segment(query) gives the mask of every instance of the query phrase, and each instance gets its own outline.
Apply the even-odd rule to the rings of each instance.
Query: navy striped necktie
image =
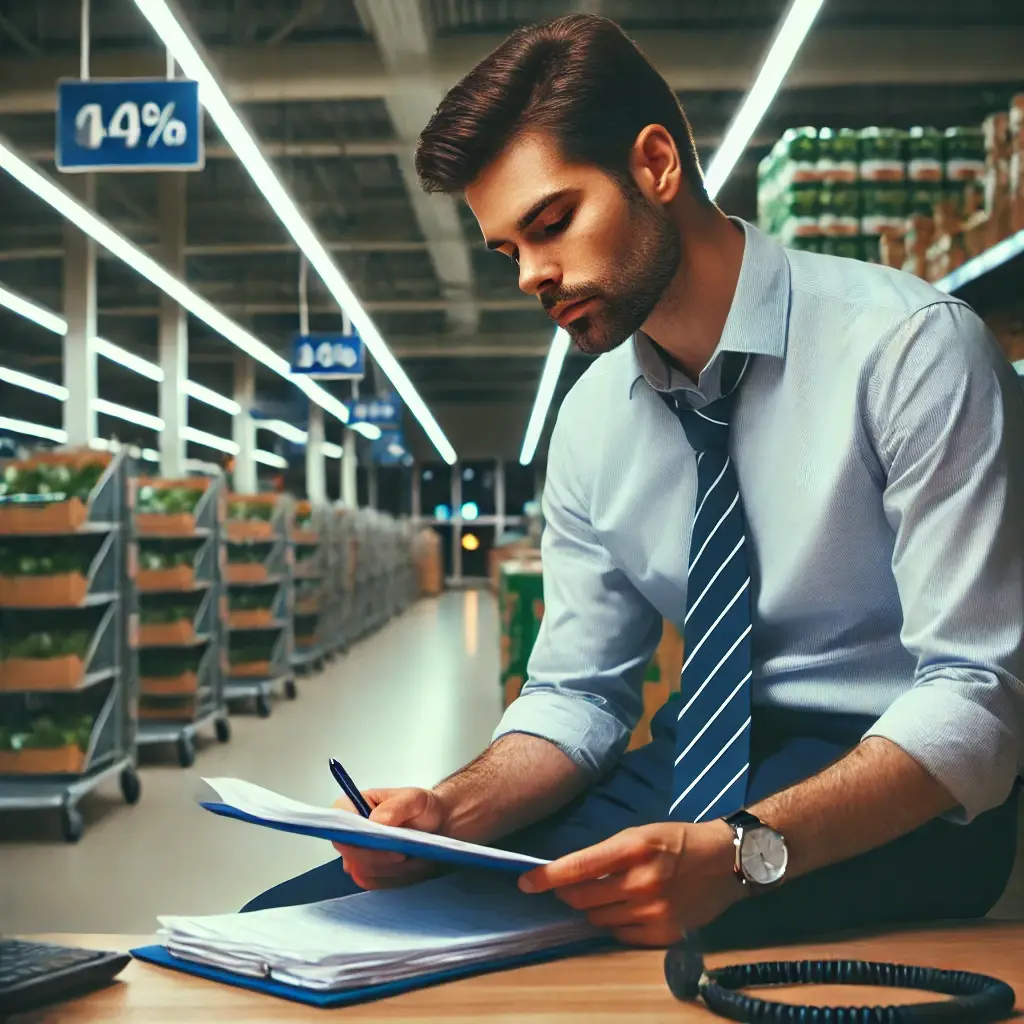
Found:
[[[751,613],[745,522],[735,470],[728,449],[729,426],[739,386],[750,359],[725,359],[722,374],[722,397],[697,411],[672,395],[665,398],[680,420],[696,458],[698,479],[688,564],[687,609],[684,622],[685,658],[682,672],[680,709],[676,725],[676,755],[669,817],[674,820],[696,822],[727,815],[744,806],[749,759],[751,658],[750,653]]]

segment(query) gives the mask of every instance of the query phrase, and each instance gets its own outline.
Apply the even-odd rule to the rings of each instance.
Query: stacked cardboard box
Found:
[[[499,610],[501,625],[501,682],[506,707],[517,698],[526,680],[529,659],[539,631],[544,611],[542,572],[539,558],[508,560],[502,563],[499,570]],[[659,646],[645,673],[642,716],[631,736],[629,748],[634,749],[650,741],[650,721],[672,693],[678,690],[683,659],[683,641],[675,627],[666,621]]]
[[[1011,102],[1008,120],[1008,146],[1009,154],[1007,187],[1009,196],[1010,226],[1013,232],[1024,230],[1024,93],[1016,95]]]
[[[421,595],[435,596],[441,593],[444,588],[444,573],[441,538],[437,532],[431,529],[423,529],[416,535],[413,545],[413,554]]]

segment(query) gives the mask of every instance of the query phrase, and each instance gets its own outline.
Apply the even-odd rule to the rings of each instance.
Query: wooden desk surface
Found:
[[[349,1022],[513,1021],[522,1024],[573,1022],[583,1024],[620,1024],[626,1017],[637,1022],[721,1021],[701,1005],[675,1002],[664,983],[662,951],[628,950],[589,956],[468,978],[366,1004],[327,1011],[249,992],[138,962],[128,965],[117,984],[74,1001],[13,1018],[10,1024],[85,1024],[194,1024],[211,1021],[251,1024],[318,1022],[336,1018]],[[906,931],[814,945],[709,956],[709,965],[775,958],[795,959],[853,957],[974,971],[999,977],[1017,990],[1017,1011],[1024,1010],[1024,923],[978,922],[962,926],[922,931]],[[809,987],[772,990],[772,999],[851,1005],[924,1000],[926,993],[847,987]],[[120,935],[49,935],[42,938],[71,945],[122,950],[145,943],[146,938]]]

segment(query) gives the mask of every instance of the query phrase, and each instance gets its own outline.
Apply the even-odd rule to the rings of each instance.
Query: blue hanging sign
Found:
[[[384,428],[391,427],[400,428],[402,423],[402,402],[395,392],[388,392],[381,395],[364,397],[347,401],[346,405],[349,411],[350,423],[368,423]]]
[[[328,333],[300,335],[295,338],[290,369],[293,374],[317,378],[342,379],[363,379],[365,372],[365,354],[362,340],[354,330],[350,335]]]
[[[412,459],[406,448],[403,432],[399,429],[389,428],[383,430],[380,438],[371,442],[371,450],[373,461],[380,465],[399,465],[411,463]]]
[[[204,168],[204,140],[202,112],[197,81],[178,79],[65,80],[58,82],[55,156],[57,169],[64,173],[95,171],[192,171]]]

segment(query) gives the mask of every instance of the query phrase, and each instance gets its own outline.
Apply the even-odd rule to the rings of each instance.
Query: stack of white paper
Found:
[[[475,855],[493,864],[504,863],[521,866],[524,870],[547,862],[539,858],[479,845],[411,829],[384,825],[340,809],[320,807],[299,802],[254,784],[235,778],[203,779],[220,797],[223,803],[269,823],[287,824],[322,829],[342,829],[357,834],[347,842],[358,846],[362,835],[391,840],[399,839],[414,843],[419,849],[419,856],[429,858],[438,851]]]
[[[320,991],[340,990],[387,982],[554,948],[602,934],[583,916],[548,894],[529,895],[519,892],[513,880],[499,874],[471,872],[447,876],[402,889],[373,891],[313,904],[248,913],[193,917],[160,917],[161,934],[171,955],[243,975],[257,976]]]

